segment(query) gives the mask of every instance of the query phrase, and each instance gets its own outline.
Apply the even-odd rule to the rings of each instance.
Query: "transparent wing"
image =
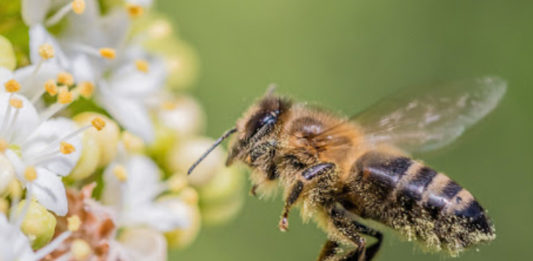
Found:
[[[362,125],[370,141],[374,143],[391,143],[409,152],[421,152],[440,148],[452,142],[469,127],[481,119],[496,107],[506,91],[506,82],[500,78],[492,77],[486,77],[443,84],[430,88],[418,88],[405,90],[378,103],[369,109],[350,119]]]

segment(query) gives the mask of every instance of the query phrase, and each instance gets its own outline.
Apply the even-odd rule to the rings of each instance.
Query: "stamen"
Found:
[[[63,154],[67,155],[72,153],[76,151],[75,147],[71,144],[67,142],[63,141],[61,142],[60,143],[60,152]]]
[[[12,93],[19,91],[21,89],[21,85],[14,79],[10,79],[12,80],[7,81],[4,85],[6,91]]]
[[[71,249],[71,251],[73,255],[75,260],[85,260],[92,254],[92,250],[88,243],[85,241],[81,239],[77,239],[72,242]]]
[[[95,129],[96,128],[99,131],[103,129],[105,127],[106,123],[104,120],[99,117],[95,117],[91,122],[91,123]]]
[[[76,232],[80,228],[81,224],[81,220],[78,215],[73,215],[67,218],[67,224],[68,230],[72,232]]]
[[[68,104],[72,102],[73,101],[73,97],[72,92],[69,91],[68,88],[64,87],[66,88],[60,88],[58,93],[58,97],[57,100],[59,104]]]
[[[148,73],[149,69],[149,64],[146,60],[138,59],[140,60],[136,60],[135,63],[138,70],[145,73]]]
[[[61,234],[57,237],[51,242],[44,247],[38,250],[33,257],[35,261],[36,260],[40,260],[48,255],[61,246],[64,240],[71,236],[72,232],[70,231],[66,231]]]
[[[112,172],[115,176],[120,182],[124,182],[127,180],[128,176],[128,174],[124,166],[120,165],[116,165],[112,170]]]
[[[73,76],[69,73],[65,72],[61,72],[57,74],[57,81],[58,83],[63,85],[70,86],[74,84],[74,80]]]
[[[9,145],[6,140],[2,139],[0,139],[0,153],[4,153],[7,149]]]
[[[100,48],[99,51],[100,55],[105,58],[108,59],[114,59],[116,57],[116,53],[114,49],[112,48]]]
[[[142,6],[134,4],[128,4],[126,7],[127,11],[131,18],[136,18],[140,16],[144,13],[144,10]]]
[[[79,84],[79,93],[84,97],[88,99],[91,98],[92,95],[94,91],[94,85],[90,82],[85,81],[80,83]]]
[[[20,99],[16,98],[12,98],[9,100],[9,104],[14,108],[19,109],[23,107],[23,101]]]
[[[74,12],[75,13],[79,15],[83,13],[85,9],[85,1],[83,0],[74,0],[72,3],[72,9]]]
[[[49,79],[51,80],[46,81],[44,85],[44,88],[47,93],[51,96],[55,96],[58,92],[58,87],[54,80],[53,79]]]
[[[24,173],[24,177],[27,181],[31,182],[34,181],[37,177],[37,173],[34,167],[32,166],[28,166],[30,167],[27,167]]]
[[[54,57],[54,50],[53,46],[47,43],[46,43],[39,46],[38,51],[39,54],[42,59],[47,60]]]

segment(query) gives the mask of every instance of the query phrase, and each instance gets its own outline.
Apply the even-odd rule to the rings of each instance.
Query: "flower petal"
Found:
[[[27,97],[32,98],[37,94],[41,93],[44,87],[45,82],[51,79],[55,80],[59,72],[63,71],[57,64],[53,63],[45,63],[40,66],[39,70],[35,74],[36,65],[32,65],[26,66],[16,70],[14,73],[14,78],[21,84],[21,88],[20,92]]]
[[[0,154],[0,194],[1,196],[14,178],[15,176],[15,172],[13,167],[9,159],[6,155]]]
[[[66,215],[68,210],[68,206],[64,184],[62,183],[61,178],[52,172],[44,168],[39,167],[36,169],[37,173],[37,179],[27,185],[33,186],[33,190],[34,196],[41,205],[57,214],[57,215],[62,216]]]
[[[101,95],[99,95],[98,99],[100,103],[123,127],[132,133],[142,138],[146,142],[151,143],[154,139],[154,128],[147,109],[142,100],[138,99],[132,99],[121,97],[119,95],[112,92],[107,89],[107,84],[103,81],[99,83]]]
[[[0,213],[0,260],[33,260],[34,253],[30,245],[29,239],[25,236],[19,228],[9,223],[6,216],[2,213]]]
[[[51,1],[49,0],[22,0],[21,13],[22,11],[22,17],[27,26],[31,26],[36,24],[43,23],[47,13],[50,9]]]
[[[160,233],[156,231],[145,228],[133,228],[124,231],[120,237],[120,242],[123,249],[122,253],[126,254],[125,260],[140,261],[146,260],[157,261],[163,261],[167,260],[167,243],[165,237]]]
[[[19,108],[17,113],[15,113],[15,109],[10,108],[10,101],[11,95],[8,93],[2,93],[0,96],[0,137],[4,139],[12,141],[11,143],[17,144],[32,133],[39,124],[39,117],[36,110],[29,100],[21,95],[16,94],[12,96],[22,101],[22,108]],[[9,119],[7,113],[10,110],[10,118],[14,119],[13,124],[10,124],[11,119]],[[13,118],[16,114],[17,118]],[[7,126],[1,126],[5,124]]]
[[[190,224],[189,215],[188,211],[191,211],[187,206],[178,199],[172,199],[174,200],[169,200],[154,202],[150,204],[138,205],[130,211],[124,214],[122,222],[124,226],[146,225],[162,232],[166,232],[185,227]]]
[[[2,88],[6,82],[13,78],[13,74],[12,71],[6,68],[0,66],[0,92],[5,92],[5,90],[6,89]]]
[[[86,55],[83,55],[79,54],[81,55],[76,55],[72,60],[73,75],[77,82],[88,81],[94,83],[96,78],[95,70],[94,69],[89,59]]]
[[[22,156],[24,160],[29,162],[33,159],[45,154],[55,151],[58,151],[60,147],[60,142],[64,141],[74,146],[75,150],[69,154],[63,154],[58,152],[56,155],[38,164],[39,167],[43,167],[56,174],[63,176],[68,175],[75,166],[81,155],[82,149],[82,141],[80,135],[72,137],[67,140],[63,140],[61,139],[77,130],[78,128],[72,120],[65,118],[55,118],[42,123],[26,142],[22,149]]]

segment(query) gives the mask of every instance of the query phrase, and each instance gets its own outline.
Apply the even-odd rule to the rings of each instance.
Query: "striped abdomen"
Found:
[[[468,246],[484,241],[488,241],[494,237],[493,228],[483,209],[470,193],[448,177],[407,157],[393,156],[377,152],[368,152],[355,163],[353,171],[357,171],[354,192],[357,196],[359,203],[363,205],[361,211],[363,215],[381,222],[401,231],[409,237],[425,241],[434,246],[443,247],[453,252],[457,252]]]

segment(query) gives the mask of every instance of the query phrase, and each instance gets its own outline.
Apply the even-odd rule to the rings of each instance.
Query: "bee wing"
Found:
[[[390,143],[410,152],[419,152],[437,149],[451,143],[469,127],[478,121],[494,109],[503,96],[506,90],[506,82],[500,78],[492,77],[486,77],[448,83],[429,88],[417,88],[402,92],[378,103],[369,109],[350,119],[362,125],[370,142],[375,143],[385,142]]]

